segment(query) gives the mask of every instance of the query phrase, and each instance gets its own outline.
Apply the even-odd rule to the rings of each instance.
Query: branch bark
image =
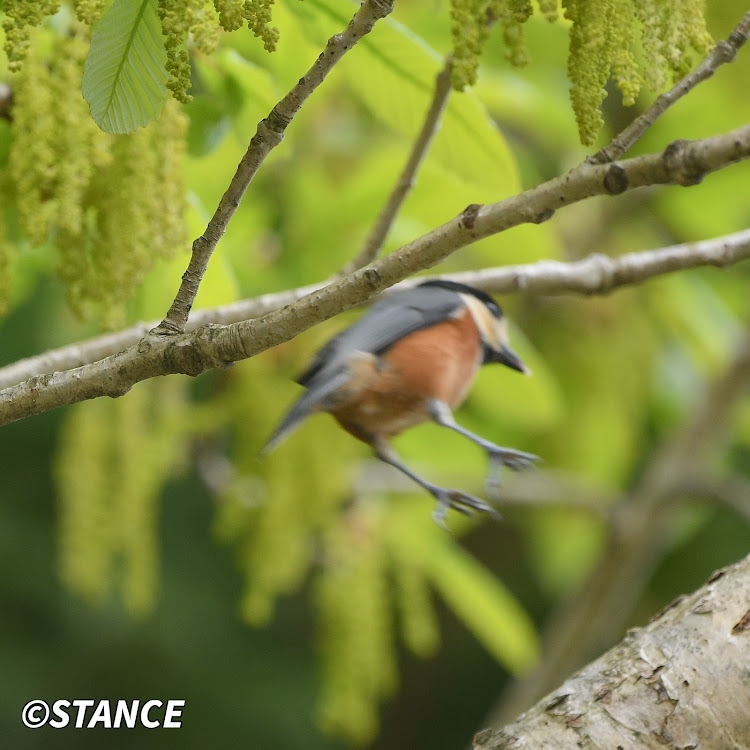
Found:
[[[154,331],[158,334],[178,334],[184,332],[188,317],[214,249],[223,235],[247,188],[270,151],[281,143],[286,129],[306,100],[323,81],[336,63],[364,36],[371,30],[376,22],[390,13],[393,7],[391,0],[364,0],[344,31],[330,38],[324,50],[308,71],[281,101],[275,105],[267,117],[260,122],[229,186],[223,196],[204,233],[193,242],[191,258],[177,294],[166,316]]]
[[[482,238],[523,223],[547,221],[556,209],[596,195],[617,194],[648,185],[668,184],[695,185],[704,175],[750,156],[750,124],[728,133],[697,141],[676,141],[661,152],[605,165],[581,164],[562,176],[497,203],[481,206],[473,204],[452,220],[376,262],[263,317],[223,326],[206,326],[192,333],[173,336],[150,335],[118,354],[67,371],[40,375],[0,391],[0,425],[62,406],[100,396],[120,396],[143,379],[174,373],[197,375],[211,367],[224,367],[288,340],[312,326],[362,302],[420,270],[434,266],[456,250]]]
[[[604,750],[684,750],[688,748],[738,748],[750,746],[750,724],[748,720],[748,666],[750,656],[750,557],[714,574],[706,585],[689,596],[679,598],[644,628],[632,629],[620,644],[575,675],[510,724],[499,730],[484,730],[473,738],[476,750],[536,750],[540,748]]]
[[[588,159],[592,163],[601,164],[611,162],[622,157],[632,146],[656,121],[670,107],[692,90],[700,83],[710,78],[721,65],[734,61],[739,50],[747,41],[750,34],[750,12],[749,10],[727,39],[721,41],[711,49],[699,66],[684,77],[670,90],[660,95],[651,106],[619,134],[606,146]]]
[[[705,266],[727,267],[750,257],[750,229],[721,237],[699,242],[681,244],[659,249],[624,254],[614,258],[597,253],[575,262],[541,261],[526,265],[498,267],[441,276],[495,293],[560,294],[604,295],[623,286],[639,283],[664,274]],[[82,366],[116,353],[136,343],[158,323],[140,323],[118,332],[101,335],[82,342],[62,347],[0,367],[0,388],[6,388],[34,376]],[[315,284],[235,302],[223,306],[196,311],[191,314],[186,330],[193,331],[207,324],[227,325],[262,316],[291,304],[325,286],[326,281]],[[431,277],[403,280],[387,290],[383,294],[407,288]]]

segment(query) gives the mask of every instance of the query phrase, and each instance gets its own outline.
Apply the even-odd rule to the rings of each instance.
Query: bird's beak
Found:
[[[509,347],[506,345],[501,345],[501,349],[494,354],[493,361],[503,364],[526,375],[530,375],[531,371],[522,361],[518,355]]]

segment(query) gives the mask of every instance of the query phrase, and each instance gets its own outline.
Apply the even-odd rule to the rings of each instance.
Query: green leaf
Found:
[[[391,511],[391,537],[398,545],[400,532],[402,547],[406,541],[413,564],[418,566],[450,607],[498,662],[514,673],[526,672],[537,662],[539,649],[537,634],[531,618],[509,590],[488,570],[469,554],[450,536],[436,526],[425,512],[424,497],[412,505],[404,498],[399,498],[399,508]],[[404,530],[410,530],[408,541],[403,535]],[[462,519],[451,519],[451,525]],[[419,518],[419,529],[414,528]]]
[[[411,139],[419,129],[429,106],[435,86],[435,78],[444,63],[444,59],[422,39],[397,21],[387,18],[378,24],[337,67],[337,73],[347,78],[352,92],[377,117],[389,127]],[[489,191],[489,195],[475,200],[497,200],[517,192],[519,185],[518,171],[513,157],[503,136],[492,121],[485,107],[473,91],[452,91],[443,118],[442,125],[431,148],[431,154],[447,169],[477,187]],[[285,5],[298,20],[302,30],[319,44],[346,24],[356,6],[348,0],[311,0],[305,3],[291,0]]]
[[[103,131],[119,134],[128,133],[146,125],[159,116],[168,95],[167,87],[166,54],[161,35],[161,27],[157,12],[157,0],[115,0],[95,30],[85,68],[82,89],[83,95],[90,106],[92,117]]]

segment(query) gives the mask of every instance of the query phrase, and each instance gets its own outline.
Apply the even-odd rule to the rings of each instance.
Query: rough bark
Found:
[[[473,747],[485,750],[581,750],[738,750],[750,747],[750,557],[713,575],[705,586],[688,596],[678,598],[645,627],[631,630],[622,642],[568,680],[509,725],[497,730],[485,730],[476,734]]]

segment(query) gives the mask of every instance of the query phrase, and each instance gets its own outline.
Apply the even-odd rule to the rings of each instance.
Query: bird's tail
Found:
[[[308,386],[308,390],[294,403],[262,449],[260,455],[267,455],[281,442],[293,432],[313,412],[325,410],[327,398],[347,381],[349,376],[345,369],[334,373],[320,373]]]

